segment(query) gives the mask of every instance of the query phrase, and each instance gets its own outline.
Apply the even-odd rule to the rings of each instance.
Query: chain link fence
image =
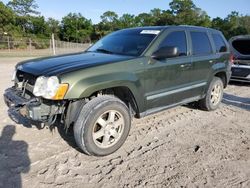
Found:
[[[85,50],[92,44],[88,43],[75,43],[56,40],[53,41],[53,36],[52,39],[41,38],[37,38],[33,39],[25,37],[15,37],[15,38],[7,36],[0,36],[0,57],[18,57],[33,56],[31,57],[40,56],[47,56],[63,54],[68,53],[80,52]]]

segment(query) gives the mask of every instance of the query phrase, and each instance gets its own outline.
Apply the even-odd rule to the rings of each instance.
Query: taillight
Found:
[[[230,59],[229,60],[231,64],[234,64],[235,58],[233,54],[230,54]]]

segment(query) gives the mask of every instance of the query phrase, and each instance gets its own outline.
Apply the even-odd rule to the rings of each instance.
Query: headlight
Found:
[[[55,76],[49,77],[49,78],[42,76],[41,76],[37,78],[37,79],[34,87],[33,94],[38,97],[40,96],[45,98],[48,99],[60,100],[63,99],[66,93],[68,88],[68,84],[61,84],[59,83],[59,79]]]
[[[54,97],[59,87],[59,81],[57,77],[55,76],[51,76],[53,77],[49,77],[47,81],[47,85],[46,92],[43,96],[45,98],[46,98],[50,99]]]
[[[34,89],[33,90],[33,94],[38,97],[39,96],[44,96],[46,92],[47,85],[47,81],[48,79],[46,77],[42,76],[40,77],[38,77],[35,83]]]

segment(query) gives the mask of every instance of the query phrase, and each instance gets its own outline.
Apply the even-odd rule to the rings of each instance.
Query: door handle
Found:
[[[181,64],[180,67],[183,68],[187,68],[191,67],[191,64],[189,63],[185,64]]]

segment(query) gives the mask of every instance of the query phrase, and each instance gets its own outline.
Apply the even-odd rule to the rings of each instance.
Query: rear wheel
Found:
[[[114,97],[110,96],[101,96],[91,100],[87,104],[83,106],[80,113],[74,126],[74,134],[77,145],[81,148],[83,152],[89,155],[103,156],[108,155],[114,152],[122,146],[128,136],[131,124],[131,120],[129,111],[126,105],[120,100]]]
[[[224,88],[223,83],[221,79],[215,76],[210,84],[205,98],[199,101],[199,104],[201,108],[205,110],[210,111],[217,109],[221,102],[223,97],[223,90]]]

